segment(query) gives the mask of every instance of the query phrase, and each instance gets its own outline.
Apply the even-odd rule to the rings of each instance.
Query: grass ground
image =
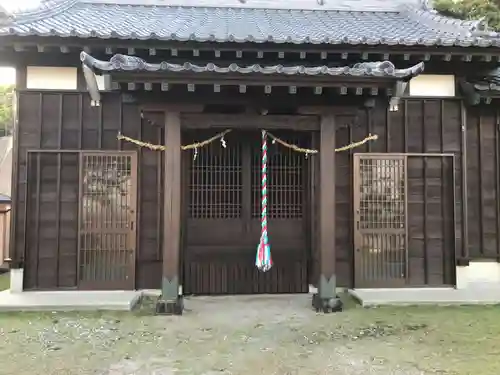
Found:
[[[126,374],[145,375],[187,374],[192,375],[260,375],[264,375],[395,374],[500,375],[500,330],[499,307],[414,307],[363,309],[348,301],[348,309],[343,313],[326,315],[314,313],[310,308],[310,296],[261,297],[198,298],[186,301],[187,310],[183,317],[152,316],[153,302],[146,300],[138,311],[131,313],[29,313],[0,315],[0,372],[4,375]]]
[[[0,273],[0,291],[2,291],[8,289],[9,289],[10,285],[9,273]]]

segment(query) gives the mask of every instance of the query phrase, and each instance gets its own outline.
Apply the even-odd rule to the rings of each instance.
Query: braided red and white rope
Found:
[[[256,267],[260,270],[264,272],[268,271],[273,266],[271,255],[268,233],[267,210],[267,204],[268,200],[267,195],[267,132],[262,129],[262,147],[261,176],[261,235],[259,244],[257,248]]]

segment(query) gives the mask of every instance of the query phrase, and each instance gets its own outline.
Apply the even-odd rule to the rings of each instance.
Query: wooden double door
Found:
[[[198,151],[195,159],[193,153],[184,153],[183,200],[184,211],[182,271],[184,294],[210,294],[299,293],[308,291],[308,261],[310,248],[308,207],[310,186],[309,161],[301,154],[269,141],[268,162],[268,222],[272,256],[274,265],[270,271],[263,273],[255,268],[255,259],[261,228],[261,134],[259,130],[241,132],[233,131],[225,136],[225,147],[218,141]],[[277,136],[299,145],[308,146],[308,134],[304,132],[276,132]],[[183,143],[190,143],[198,139],[205,139],[216,133],[215,131],[198,131],[184,134]]]

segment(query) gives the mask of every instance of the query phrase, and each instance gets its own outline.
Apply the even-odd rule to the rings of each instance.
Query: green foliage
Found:
[[[8,85],[6,86],[0,86],[0,136],[6,134],[10,133],[13,125],[13,103],[14,85]]]
[[[477,20],[484,17],[492,29],[496,30],[500,30],[500,0],[435,0],[433,4],[434,8],[443,15],[464,20]]]

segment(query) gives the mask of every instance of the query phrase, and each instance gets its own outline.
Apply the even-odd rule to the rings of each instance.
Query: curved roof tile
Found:
[[[386,61],[358,63],[351,66],[335,67],[319,66],[309,67],[303,66],[263,65],[255,64],[247,66],[241,66],[234,63],[224,67],[219,66],[212,63],[204,65],[197,65],[187,62],[183,64],[174,64],[166,62],[156,63],[149,63],[138,57],[119,54],[115,55],[108,61],[104,61],[96,59],[85,52],[81,52],[81,61],[92,70],[102,72],[135,72],[139,71],[156,72],[182,72],[205,73],[211,72],[225,74],[231,73],[242,74],[258,74],[305,75],[320,76],[318,75],[336,76],[381,77],[403,79],[409,79],[423,72],[425,67],[423,62],[409,68],[403,69],[396,69],[392,62]]]

